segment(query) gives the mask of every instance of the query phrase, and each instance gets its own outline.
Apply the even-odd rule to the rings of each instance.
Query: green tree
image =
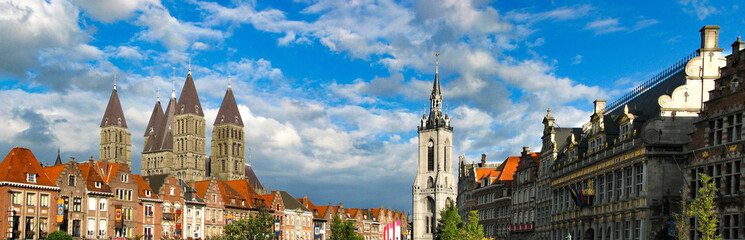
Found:
[[[354,225],[352,221],[342,221],[338,215],[335,215],[332,221],[331,226],[331,235],[330,240],[364,240],[364,238],[356,233],[354,229]]]
[[[480,240],[484,239],[483,228],[482,226],[478,224],[478,215],[477,211],[471,211],[467,222],[463,222],[460,217],[454,202],[451,200],[446,203],[446,207],[441,211],[436,230],[436,239],[441,240]]]
[[[274,222],[274,218],[266,209],[258,211],[260,212],[256,215],[251,217],[247,220],[236,221],[224,227],[224,239],[229,240],[268,240],[274,237],[272,228]]]
[[[690,190],[688,185],[685,185],[683,189],[681,189],[681,199],[679,204],[681,211],[680,213],[674,213],[673,215],[675,223],[675,238],[678,240],[689,240],[689,233],[690,229],[689,220],[692,217],[688,213],[687,209],[689,208],[686,197],[689,194]]]
[[[714,199],[718,190],[715,185],[715,184],[708,175],[701,173],[699,175],[702,186],[698,189],[698,193],[696,197],[685,211],[686,214],[695,218],[697,225],[697,230],[701,235],[701,240],[717,240],[721,238],[720,236],[716,234],[719,219],[715,212],[715,204]]]
[[[467,237],[466,239],[473,240],[480,240],[484,239],[483,226],[478,223],[479,219],[478,218],[478,212],[476,211],[471,211],[466,224],[465,222],[465,230]]]
[[[48,235],[47,240],[72,240],[72,237],[67,234],[66,232],[62,231],[55,231]]]

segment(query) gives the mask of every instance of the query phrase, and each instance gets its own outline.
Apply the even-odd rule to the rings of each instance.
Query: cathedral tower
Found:
[[[131,135],[127,129],[127,125],[120,102],[115,84],[102,120],[100,126],[100,158],[116,163],[125,163],[131,166]]]
[[[211,145],[211,175],[220,180],[236,180],[245,178],[244,159],[245,154],[243,122],[236,103],[231,86],[229,84],[214,123]]]
[[[200,181],[206,178],[205,131],[205,121],[203,112],[191,72],[189,71],[181,93],[175,110],[173,148],[174,160],[173,164],[174,174],[177,178],[189,182]]]
[[[423,115],[418,130],[419,140],[417,174],[412,188],[413,212],[413,232],[412,236],[414,240],[429,239],[434,239],[437,220],[449,200],[455,201],[457,192],[456,183],[454,176],[451,157],[452,149],[452,138],[453,130],[448,116],[442,114],[442,97],[439,80],[439,73],[437,69],[430,97],[430,110],[429,115]]]

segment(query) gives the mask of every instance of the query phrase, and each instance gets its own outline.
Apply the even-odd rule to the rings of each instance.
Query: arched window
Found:
[[[434,182],[432,177],[429,177],[428,180],[427,184],[428,188],[434,188]]]
[[[435,160],[434,157],[434,144],[431,140],[428,145],[428,171],[434,171]]]
[[[427,207],[426,226],[426,232],[429,233],[434,233],[435,231],[435,204],[434,200],[430,197],[427,197],[426,200]]]

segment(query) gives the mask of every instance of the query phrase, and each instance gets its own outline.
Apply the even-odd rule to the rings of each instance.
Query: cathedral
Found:
[[[206,121],[190,69],[177,100],[174,78],[174,86],[164,111],[158,96],[144,134],[144,140],[141,163],[142,176],[171,175],[186,182],[192,182],[212,179],[227,180],[248,179],[256,190],[263,190],[250,165],[245,163],[245,146],[243,124],[230,82],[213,125],[210,156],[206,155]],[[131,135],[128,129],[115,84],[101,123],[100,158],[113,162],[131,164]]]
[[[450,125],[450,119],[448,115],[442,113],[442,96],[439,79],[439,73],[437,69],[430,97],[430,110],[429,115],[423,115],[418,130],[419,141],[418,148],[418,161],[416,178],[412,187],[413,222],[412,239],[417,240],[434,239],[436,226],[440,213],[445,207],[448,201],[455,201],[457,192],[454,176],[451,156],[452,150],[452,139],[453,129]]]

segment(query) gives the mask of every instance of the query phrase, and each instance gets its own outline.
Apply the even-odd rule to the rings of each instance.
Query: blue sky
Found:
[[[535,150],[540,148],[541,120],[548,106],[561,126],[579,126],[589,119],[593,99],[612,100],[700,47],[698,29],[707,24],[722,26],[719,44],[728,53],[730,44],[744,32],[745,15],[736,1],[573,1],[569,3],[549,1],[370,1],[309,0],[277,1],[65,0],[0,0],[0,90],[0,153],[5,154],[14,146],[29,147],[43,163],[52,163],[59,145],[64,159],[98,157],[99,125],[116,73],[121,100],[132,137],[133,168],[139,172],[144,129],[159,90],[161,98],[169,97],[175,67],[177,94],[185,78],[189,59],[210,130],[227,85],[228,74],[232,74],[232,84],[244,121],[251,161],[260,179],[271,189],[286,190],[297,197],[307,196],[317,204],[345,202],[345,206],[373,207],[386,206],[411,211],[411,189],[416,169],[416,125],[425,108],[434,73],[435,51],[440,53],[440,71],[447,112],[453,119],[455,153],[473,161],[486,152],[489,161],[498,162],[528,146]]]

